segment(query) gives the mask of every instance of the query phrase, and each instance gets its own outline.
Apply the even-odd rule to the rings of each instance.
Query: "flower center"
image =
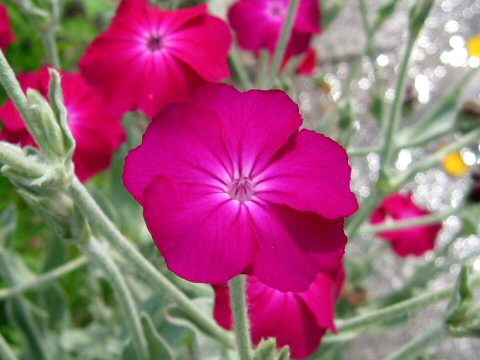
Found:
[[[154,35],[147,39],[147,48],[151,51],[153,52],[161,50],[163,47],[163,39],[161,36],[157,35]]]
[[[253,183],[250,178],[246,177],[240,177],[242,178],[234,179],[228,186],[227,192],[231,198],[243,203],[249,200],[253,197],[254,193],[254,187]]]
[[[285,17],[287,12],[287,9],[284,4],[276,2],[276,3],[271,4],[270,9],[269,7],[269,12],[272,17],[276,19],[281,19]]]

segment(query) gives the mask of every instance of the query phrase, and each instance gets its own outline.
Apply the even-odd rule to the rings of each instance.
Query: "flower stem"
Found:
[[[475,141],[480,137],[480,129],[476,129],[471,131],[454,142],[433,154],[428,156],[422,160],[418,162],[405,174],[398,177],[393,183],[393,187],[399,189],[410,181],[420,172],[425,171],[435,166],[443,160],[447,156],[453,152],[457,151]]]
[[[272,87],[277,77],[281,67],[291,35],[296,17],[300,3],[300,0],[291,0],[291,1],[286,21],[282,31],[280,40],[276,51],[274,56],[270,79],[268,86],[269,88]]]
[[[87,257],[81,256],[76,259],[62,265],[50,271],[46,272],[30,281],[23,283],[11,288],[5,289],[0,289],[0,301],[5,299],[22,293],[31,289],[37,288],[49,283],[63,276],[68,273],[72,272],[86,265],[88,262]]]
[[[253,84],[243,63],[240,58],[240,56],[237,48],[235,47],[231,50],[230,57],[230,61],[238,77],[243,88],[246,90],[253,88]]]
[[[105,237],[111,244],[131,265],[136,271],[141,273],[155,288],[163,290],[178,306],[182,310],[202,329],[207,330],[210,335],[227,347],[232,347],[232,340],[230,334],[214,322],[214,320],[204,315],[192,301],[162,274],[137,250],[135,246],[124,237],[101,209],[80,181],[74,176],[71,187],[71,191],[75,202],[91,225],[95,229]]]
[[[56,38],[56,34],[55,25],[52,25],[52,29],[47,30],[44,35],[44,44],[48,61],[51,65],[57,69],[61,68],[60,60],[57,43]]]
[[[366,221],[379,205],[382,201],[382,197],[379,192],[375,188],[371,194],[362,202],[360,209],[353,217],[348,220],[346,227],[346,233],[351,240],[356,235],[362,224]]]
[[[5,360],[18,360],[18,359],[8,344],[0,333],[0,357]]]
[[[359,315],[349,319],[336,321],[338,331],[343,332],[364,327],[375,323],[385,321],[409,313],[416,311],[433,304],[449,298],[455,290],[455,284],[451,286],[440,290],[434,290],[398,303],[381,309],[372,311],[368,313]],[[476,287],[480,285],[480,276],[472,277],[472,286]]]
[[[414,339],[406,344],[393,354],[387,357],[386,360],[403,360],[412,359],[415,355],[419,354],[428,347],[434,344],[448,336],[448,332],[447,329],[443,323],[441,323],[429,331]]]
[[[388,221],[382,224],[366,226],[362,232],[368,234],[376,234],[381,232],[404,229],[414,227],[433,224],[439,223],[451,216],[457,214],[461,209],[457,208],[453,208],[445,211],[438,212],[428,215],[408,219],[399,221]]]
[[[240,360],[252,360],[252,349],[249,320],[247,307],[246,292],[246,275],[239,275],[231,280],[229,285],[230,285],[235,328],[235,337]]]
[[[265,88],[267,79],[270,62],[270,53],[268,50],[264,49],[262,51],[261,49],[260,64],[260,68],[258,76],[258,86],[261,90]]]
[[[2,50],[0,50],[0,82],[6,91],[9,97],[10,97],[25,120],[29,128],[34,124],[34,119],[30,110],[27,98],[20,85],[11,67],[8,63],[6,59]]]
[[[392,159],[395,148],[394,136],[397,130],[402,114],[402,109],[404,101],[408,77],[408,70],[411,62],[413,51],[416,41],[416,37],[409,37],[406,52],[404,56],[395,93],[395,99],[390,114],[389,119],[387,122],[384,137],[381,164],[380,177],[385,173]]]
[[[100,242],[92,236],[86,244],[81,246],[87,253],[102,269],[106,277],[113,288],[127,327],[132,335],[132,343],[135,349],[136,355],[138,359],[148,359],[150,358],[146,339],[134,301],[123,276],[115,263]]]

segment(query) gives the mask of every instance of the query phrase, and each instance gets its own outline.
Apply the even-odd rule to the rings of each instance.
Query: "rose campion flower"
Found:
[[[230,76],[230,71],[227,58],[231,43],[231,33],[227,24],[222,20],[208,14],[206,4],[174,11],[167,11],[152,5],[143,0],[123,0],[109,29],[90,45],[80,63],[81,70],[88,82],[104,95],[108,101],[110,110],[119,113],[139,109],[151,117],[157,114],[166,103],[190,97],[199,86],[217,82]]]
[[[5,52],[7,51],[11,43],[15,41],[15,37],[8,12],[7,6],[0,4],[0,48]]]
[[[260,1],[242,0],[238,0],[230,9],[228,14],[229,22],[236,34],[239,45],[246,50],[255,51],[266,49],[272,53],[276,50],[287,15],[290,3],[289,0],[264,0]],[[302,0],[299,8],[286,53],[286,57],[295,56],[299,55],[307,51],[313,35],[321,33],[320,22],[320,9],[318,0]]]
[[[251,274],[269,286],[282,290],[304,291],[320,271],[330,271],[338,267],[344,253],[346,238],[343,229],[344,218],[355,212],[358,206],[355,196],[349,188],[351,171],[345,150],[333,140],[309,130],[299,130],[303,120],[296,104],[281,90],[253,90],[242,93],[226,84],[216,84],[200,88],[190,101],[170,104],[156,117],[144,135],[142,144],[130,152],[126,160],[124,179],[126,187],[143,206],[145,219],[155,241],[171,270],[189,281],[217,284],[225,283],[240,273]]]
[[[68,111],[68,119],[71,130],[77,144],[73,159],[75,166],[75,172],[81,181],[85,181],[102,171],[107,169],[110,165],[114,151],[126,140],[126,134],[123,128],[120,117],[107,114],[104,109],[102,97],[87,85],[80,74],[61,72],[65,104]],[[29,145],[38,146],[29,132],[24,121],[13,102],[10,100],[0,108],[0,118],[5,126],[0,133],[0,139],[25,146]],[[26,73],[18,77],[24,91],[31,88],[40,92],[44,97],[48,97],[50,76],[47,66],[39,71]]]
[[[436,237],[441,229],[441,224],[434,224],[430,225],[419,226],[406,229],[382,232],[378,235],[389,242],[392,246],[396,254],[402,257],[406,257],[410,255],[417,256],[421,256],[428,251],[434,249]],[[412,194],[404,195],[398,193],[385,198],[382,204],[374,213],[371,218],[371,222],[374,224],[382,223],[389,218],[396,220],[401,220],[428,215],[431,213],[413,202]]]
[[[342,265],[337,271],[332,274],[319,273],[306,292],[283,292],[270,287],[264,284],[255,277],[247,277],[247,298],[251,327],[252,342],[257,345],[263,338],[276,337],[278,347],[289,345],[293,358],[304,358],[313,354],[320,347],[321,339],[328,329],[336,332],[334,320],[335,304],[340,294],[345,275]],[[227,330],[233,330],[233,317],[231,309],[230,293],[227,285],[214,286],[215,292],[214,316],[217,322]]]

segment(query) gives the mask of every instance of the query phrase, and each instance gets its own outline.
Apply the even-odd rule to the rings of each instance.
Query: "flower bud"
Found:
[[[30,104],[31,110],[34,114],[37,126],[31,129],[36,140],[45,154],[48,160],[55,162],[60,157],[62,157],[65,152],[64,142],[62,138],[62,130],[59,125],[52,109],[46,100],[39,92],[33,89],[28,89],[27,94],[28,100]]]

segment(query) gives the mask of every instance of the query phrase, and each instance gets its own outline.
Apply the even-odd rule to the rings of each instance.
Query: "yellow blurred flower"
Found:
[[[469,168],[469,167],[465,162],[460,152],[454,152],[447,156],[443,161],[443,166],[446,172],[451,175],[454,176],[459,176],[464,175],[468,172]]]
[[[480,34],[477,35],[473,37],[468,40],[468,49],[470,56],[480,57]]]

